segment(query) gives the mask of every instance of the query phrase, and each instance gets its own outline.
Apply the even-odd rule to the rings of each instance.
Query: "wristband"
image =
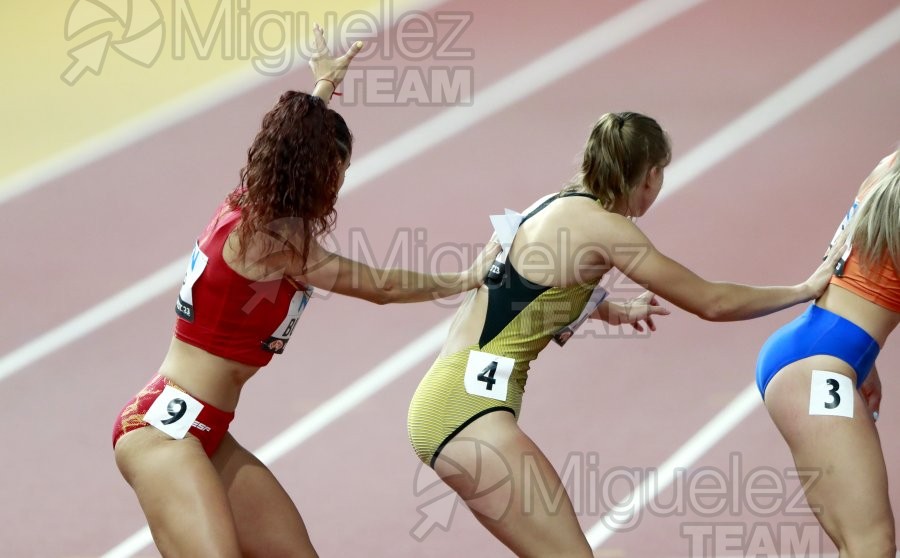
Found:
[[[332,95],[341,96],[343,94],[336,91],[336,85],[332,80],[325,78],[321,78],[316,81],[316,85],[321,81],[325,81],[331,84],[333,89]]]

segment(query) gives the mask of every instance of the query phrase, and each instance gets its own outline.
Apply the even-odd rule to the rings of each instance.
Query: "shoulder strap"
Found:
[[[563,193],[559,193],[551,196],[526,215],[522,220],[523,223],[545,208],[556,199],[568,197],[587,197],[597,202],[598,198],[592,194],[581,192],[565,192]]]

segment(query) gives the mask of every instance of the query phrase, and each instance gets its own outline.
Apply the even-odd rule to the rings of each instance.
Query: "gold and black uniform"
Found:
[[[481,416],[494,411],[507,411],[519,416],[530,363],[558,332],[579,318],[595,290],[596,284],[582,284],[566,287],[549,287],[530,282],[519,274],[511,263],[507,262],[501,279],[493,283],[486,282],[488,297],[485,321],[478,343],[437,359],[419,384],[411,403],[408,416],[408,433],[413,447],[420,459],[431,466],[444,445],[466,426]],[[574,196],[595,197],[581,192],[553,195],[524,217],[522,224],[559,197]]]

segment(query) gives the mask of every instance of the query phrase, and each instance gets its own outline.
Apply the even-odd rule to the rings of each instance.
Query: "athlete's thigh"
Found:
[[[847,364],[833,357],[817,356],[801,360],[786,367],[774,377],[767,388],[765,402],[769,413],[791,450],[795,463],[802,475],[808,478],[806,492],[809,503],[830,535],[841,539],[848,533],[861,533],[875,526],[893,522],[887,487],[887,474],[878,432],[863,400],[855,388],[855,375]],[[845,407],[846,413],[853,416],[835,416],[810,414],[813,370],[846,375],[851,381],[849,391],[838,388],[825,398],[827,403],[834,404],[840,396],[842,406],[852,402],[852,409]],[[813,402],[814,413],[821,398],[816,397]]]
[[[519,556],[591,556],[591,550],[579,525],[571,502],[555,469],[532,440],[519,429],[514,416],[507,412],[497,411],[482,416],[466,427],[443,448],[435,461],[435,472],[464,499],[480,522]]]
[[[316,556],[300,514],[290,497],[269,469],[241,445],[228,433],[212,459],[213,464],[220,475],[230,502],[242,550],[245,556],[273,557],[312,557]]]
[[[162,554],[167,557],[213,555],[218,556],[241,556],[230,508],[220,479],[198,440],[191,436],[177,441],[149,426],[129,432],[118,440],[115,449],[116,462],[126,480],[134,490],[146,517],[155,542]]]

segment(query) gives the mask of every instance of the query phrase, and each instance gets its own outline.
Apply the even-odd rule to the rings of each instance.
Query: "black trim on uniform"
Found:
[[[521,276],[512,265],[508,262],[502,281],[495,285],[488,286],[488,300],[484,323],[479,340],[479,348],[483,347],[498,335],[530,304],[543,293],[552,288],[534,283]]]
[[[483,347],[498,335],[532,302],[551,287],[534,283],[521,276],[509,261],[503,265],[497,264],[499,274],[485,281],[485,285],[488,289],[488,300],[485,320],[479,340],[479,348]],[[582,192],[567,192],[551,196],[523,218],[519,226],[545,208],[556,199],[568,197],[586,197],[596,201],[597,197],[591,194]]]
[[[434,469],[434,464],[441,450],[458,434],[466,427],[479,418],[489,413],[497,411],[507,411],[511,413],[515,416],[515,412],[511,407],[498,406],[486,409],[474,415],[463,423],[444,439],[435,451],[430,461],[429,466]]]

